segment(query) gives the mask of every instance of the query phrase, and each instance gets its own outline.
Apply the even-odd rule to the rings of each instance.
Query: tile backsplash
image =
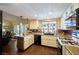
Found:
[[[58,30],[58,36],[65,39],[71,39],[72,38],[71,34],[71,30]]]

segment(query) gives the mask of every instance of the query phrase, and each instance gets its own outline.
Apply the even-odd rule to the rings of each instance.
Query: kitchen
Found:
[[[7,31],[11,31],[12,35],[11,42],[8,42],[8,44],[10,48],[10,53],[8,53],[9,51],[6,52],[6,54],[3,50],[3,55],[7,54],[11,54],[14,55],[14,54],[18,55],[18,51],[20,55],[21,54],[24,53],[25,55],[29,54],[30,56],[30,54],[34,55],[35,52],[36,51],[36,54],[35,55],[45,55],[46,52],[46,55],[75,55],[79,55],[79,50],[78,52],[79,48],[79,3],[63,3],[65,4],[59,3],[61,4],[0,4],[0,7],[1,11],[0,11],[2,14],[2,35],[3,37],[1,38],[5,39],[7,37],[5,36],[4,36],[6,32]],[[34,13],[35,14],[33,18],[33,16],[31,16],[26,17],[27,16],[27,14],[24,15],[25,11],[27,11],[28,15],[29,15],[34,12],[38,13],[39,12],[40,14],[40,15],[38,14],[38,15]],[[20,11],[21,13],[19,13],[16,11],[23,7],[25,8],[25,6],[27,6],[27,10],[23,9],[21,9]],[[40,48],[41,46],[45,48],[43,49],[48,49],[49,47],[48,54],[47,53],[46,51],[48,50],[45,51]],[[45,16],[40,13],[41,10],[43,13],[43,14],[47,13],[47,15],[45,15]],[[30,51],[33,49],[34,48],[34,52],[34,53],[32,53]],[[32,46],[37,46],[35,48],[34,47],[32,49],[31,48]],[[49,11],[53,9],[54,7],[54,9],[53,12]],[[46,8],[49,12],[45,12]],[[17,13],[19,14],[16,14],[20,16],[16,16],[15,17],[16,13]],[[11,11],[12,9],[10,8],[13,8],[13,12]],[[43,51],[39,53],[39,52],[41,49],[41,51]],[[31,11],[29,13],[28,10],[29,10]],[[4,50],[7,50],[5,47]],[[38,49],[40,49],[38,52],[37,49]],[[59,17],[59,13],[61,14]],[[29,52],[26,51],[29,50],[30,50]],[[49,50],[53,50],[52,52]],[[57,11],[54,12],[54,10],[55,10]],[[15,6],[16,10],[14,8]],[[25,17],[27,18],[25,18],[23,17],[25,16]],[[31,10],[29,9],[33,9]],[[27,52],[26,54],[25,52]],[[33,8],[34,7],[36,8]],[[9,8],[11,9],[8,9]],[[57,10],[58,9],[60,10]],[[57,52],[54,52],[55,51]],[[22,10],[22,12],[21,11]]]

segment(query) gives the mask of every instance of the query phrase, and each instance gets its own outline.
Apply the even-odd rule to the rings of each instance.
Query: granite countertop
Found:
[[[40,35],[44,36],[42,35],[49,36],[54,36],[56,35],[49,34],[45,34],[42,32],[35,32],[34,35]]]
[[[62,42],[63,39],[60,39],[58,36],[57,39],[61,45],[65,47],[69,52],[71,55],[79,55],[79,45],[73,45],[69,43],[67,43],[67,44]]]
[[[79,47],[70,46],[66,45],[65,48],[71,53],[69,54],[75,55],[79,55]]]
[[[37,32],[35,33],[33,34],[35,35],[45,35],[43,33]]]
[[[79,45],[74,44],[74,45],[70,43],[69,44],[69,40],[61,39],[58,37],[57,38],[58,42],[62,45],[67,45],[77,47],[79,47]]]

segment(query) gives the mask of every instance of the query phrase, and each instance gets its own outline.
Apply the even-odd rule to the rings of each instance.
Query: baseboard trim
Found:
[[[34,43],[30,45],[30,46],[23,50],[24,49],[18,49],[18,52],[23,52],[30,48],[33,44],[34,46]]]
[[[36,45],[34,43],[32,44],[27,48],[25,50],[21,49],[18,49],[19,52],[23,52],[30,48],[32,45]],[[52,47],[44,45],[37,45],[40,46],[51,48],[57,49],[57,47]]]
[[[53,47],[44,45],[40,45],[45,47],[57,49],[57,47]]]

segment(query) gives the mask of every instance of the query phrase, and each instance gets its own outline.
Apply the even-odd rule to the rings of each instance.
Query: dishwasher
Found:
[[[34,44],[37,45],[41,45],[41,35],[34,35]]]

